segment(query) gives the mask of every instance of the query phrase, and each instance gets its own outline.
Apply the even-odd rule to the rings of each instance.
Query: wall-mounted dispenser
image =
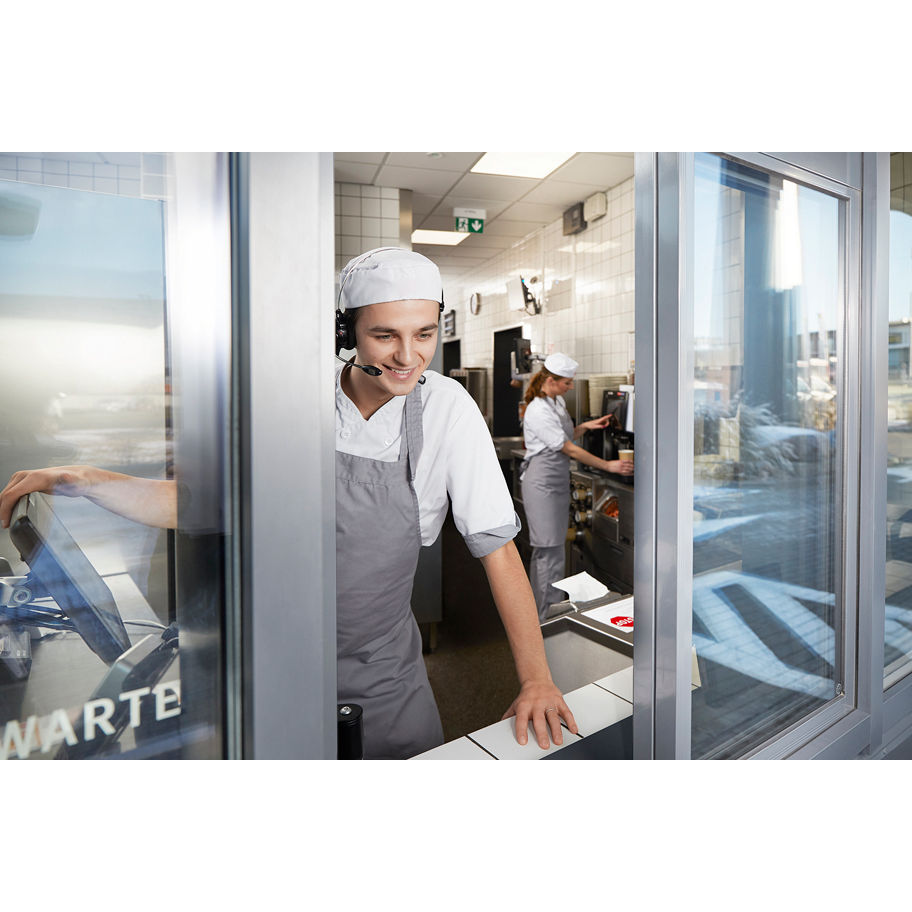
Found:
[[[585,200],[583,208],[583,217],[586,223],[590,223],[606,215],[607,211],[607,198],[604,192],[598,191]]]

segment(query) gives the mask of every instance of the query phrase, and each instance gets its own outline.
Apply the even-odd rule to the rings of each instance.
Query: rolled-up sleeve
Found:
[[[514,520],[511,524],[487,531],[464,536],[466,544],[471,554],[476,558],[480,558],[492,553],[516,536],[522,527],[518,516],[514,511]]]

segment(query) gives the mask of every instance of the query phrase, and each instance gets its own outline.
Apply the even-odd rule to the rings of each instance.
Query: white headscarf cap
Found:
[[[340,274],[340,294],[339,303],[342,310],[349,310],[381,302],[405,300],[442,300],[442,281],[438,267],[428,258],[416,252],[397,247],[380,247],[355,257],[348,262]]]
[[[559,352],[555,352],[547,356],[544,362],[544,367],[553,374],[567,378],[574,378],[576,371],[579,367],[578,363],[565,354]]]

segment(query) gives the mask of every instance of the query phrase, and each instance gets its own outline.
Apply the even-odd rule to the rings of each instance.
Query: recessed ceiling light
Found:
[[[448,245],[453,246],[460,243],[471,235],[467,232],[416,229],[412,233],[411,238],[412,244],[425,244]]]
[[[427,157],[431,158],[436,159],[444,157],[444,153],[440,152],[426,152]]]
[[[526,177],[540,179],[545,177],[575,154],[574,152],[531,152],[527,153],[488,152],[470,169],[471,172],[509,176]]]

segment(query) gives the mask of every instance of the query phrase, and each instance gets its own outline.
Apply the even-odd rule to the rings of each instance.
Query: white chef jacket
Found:
[[[436,541],[446,517],[449,498],[456,526],[474,557],[482,557],[514,538],[521,528],[488,428],[477,405],[462,385],[433,371],[425,371],[426,383],[420,386],[423,405],[423,446],[414,481],[419,508],[419,520],[422,544],[426,546]],[[344,364],[336,368],[336,449],[341,452],[382,461],[396,461],[399,455],[402,420],[405,396],[395,396],[367,420],[342,390],[340,379]]]
[[[565,442],[569,439],[562,424],[562,416],[569,417],[564,398],[559,395],[555,397],[538,396],[531,401],[526,408],[523,419],[523,434],[527,458],[546,450],[553,451],[561,450]]]

